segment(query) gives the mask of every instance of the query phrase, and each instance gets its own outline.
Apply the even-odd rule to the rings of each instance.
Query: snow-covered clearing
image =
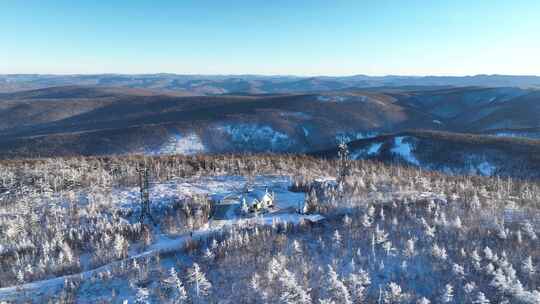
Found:
[[[420,163],[416,158],[413,153],[413,146],[409,143],[403,141],[408,139],[408,137],[407,137],[399,136],[401,137],[396,137],[394,140],[394,146],[391,150],[391,152],[400,156],[405,160],[410,163],[416,165],[420,165]]]
[[[487,161],[482,161],[477,167],[478,170],[481,175],[488,176],[492,176],[494,173],[496,169],[496,167],[492,164]]]
[[[366,139],[371,138],[378,136],[378,133],[373,131],[367,131],[363,132],[359,131],[360,132],[354,131],[346,131],[344,132],[338,132],[335,137],[336,141],[341,142],[350,142],[356,140]]]
[[[297,119],[306,120],[312,118],[312,116],[306,113],[300,112],[282,112],[281,111],[280,116],[285,117],[295,118]]]
[[[351,158],[355,160],[361,159],[367,156],[373,156],[378,154],[382,145],[382,143],[373,143],[366,149],[359,149],[355,151],[351,154]]]
[[[169,138],[166,142],[161,145],[158,149],[149,151],[148,154],[153,155],[162,155],[175,154],[192,155],[207,151],[206,148],[202,142],[200,137],[194,133],[189,133],[184,136],[181,134],[175,134]]]
[[[221,125],[214,127],[217,131],[222,133],[226,136],[230,137],[232,143],[243,147],[252,146],[258,151],[265,151],[270,150],[281,151],[287,149],[293,142],[287,134],[278,131],[268,125],[265,125],[253,123],[239,123],[235,124],[229,124]]]
[[[493,135],[501,137],[510,137],[527,138],[540,139],[540,132],[536,132],[518,131],[501,131],[493,134]]]
[[[308,137],[310,133],[308,129],[307,128],[303,126],[302,129],[305,137]]]
[[[226,198],[239,198],[242,193],[247,181],[246,177],[240,176],[228,176],[181,178],[162,183],[152,184],[150,190],[150,196],[153,206],[157,208],[169,204],[171,200],[196,195],[207,195],[216,201],[220,201]],[[248,182],[250,190],[247,199],[254,198],[264,192],[266,188],[270,191],[275,193],[277,198],[277,207],[283,209],[297,206],[299,202],[303,202],[305,193],[292,192],[288,190],[291,183],[290,177],[284,176],[257,176]],[[139,204],[140,195],[138,186],[133,188],[116,189],[113,196],[114,202],[125,208],[137,208]]]
[[[322,96],[317,96],[317,101],[322,102],[343,102],[348,100],[350,98],[346,96],[326,96],[320,95]]]
[[[359,95],[361,96],[355,95],[321,95],[317,96],[317,101],[322,102],[331,102],[335,103],[346,102],[365,102],[369,100],[369,97],[364,95]]]
[[[292,192],[288,190],[291,183],[290,177],[284,176],[256,176],[249,182],[248,200],[257,197],[267,189],[276,195],[276,207],[269,212],[248,217],[239,216],[236,212],[227,212],[225,218],[213,219],[199,229],[192,232],[179,235],[167,235],[156,229],[153,243],[141,252],[134,253],[122,260],[116,261],[100,267],[77,274],[70,275],[34,282],[12,287],[0,288],[0,301],[12,301],[18,299],[23,292],[26,296],[39,297],[56,294],[62,289],[66,280],[77,279],[88,280],[92,277],[111,270],[115,266],[124,264],[136,259],[167,253],[181,251],[190,239],[204,239],[228,227],[253,227],[257,225],[271,225],[275,223],[283,223],[298,224],[304,220],[316,222],[324,218],[319,215],[305,215],[296,213],[299,204],[303,203],[305,194],[300,192]],[[240,205],[240,196],[246,184],[246,178],[239,176],[217,176],[211,177],[180,178],[168,182],[153,184],[150,189],[150,196],[152,203],[152,210],[160,210],[176,199],[194,195],[207,195],[216,201],[221,201],[227,198],[233,200],[230,210],[238,209]],[[135,210],[139,208],[139,201],[140,193],[137,187],[119,189],[113,190],[113,204],[120,208]]]

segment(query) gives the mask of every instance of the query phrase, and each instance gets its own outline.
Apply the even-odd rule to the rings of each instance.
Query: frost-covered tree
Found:
[[[208,261],[212,261],[215,257],[215,255],[210,248],[207,247],[204,252],[204,258]]]
[[[431,301],[424,297],[421,298],[416,301],[416,304],[430,304],[431,302]]]
[[[465,274],[464,267],[458,264],[454,263],[452,266],[452,272],[456,277],[463,278]]]
[[[331,265],[328,265],[328,271],[326,277],[326,294],[328,299],[331,299],[338,303],[352,304],[352,302],[347,287],[339,277]]]
[[[478,292],[474,301],[472,302],[475,304],[490,304],[490,301],[488,300],[483,292]]]
[[[433,257],[442,261],[446,261],[448,257],[448,255],[445,248],[444,247],[440,247],[438,244],[434,244],[432,247],[431,252]]]
[[[533,257],[529,256],[522,262],[521,268],[523,272],[524,273],[528,276],[531,277],[535,274],[536,270],[536,268],[534,264],[533,263],[532,258]]]
[[[479,254],[477,249],[474,249],[472,253],[471,254],[471,258],[473,261],[473,265],[476,270],[480,270],[482,266],[481,265],[482,259],[480,255]]]
[[[209,295],[212,284],[206,279],[206,275],[202,271],[197,263],[194,263],[192,267],[188,271],[188,275],[187,280],[192,286],[193,291],[193,295],[192,299],[197,302],[204,302],[204,299]]]
[[[362,217],[362,225],[367,228],[372,226],[373,221],[372,216],[371,218],[368,214],[364,214]]]
[[[114,246],[115,254],[117,258],[123,258],[127,256],[127,253],[129,244],[125,238],[120,234],[117,234],[114,241]]]
[[[358,272],[351,272],[348,277],[346,282],[348,286],[351,297],[354,303],[361,303],[365,299],[367,289],[371,283],[371,280],[368,273],[362,269],[359,269]]]
[[[404,256],[409,257],[413,257],[416,255],[416,251],[415,244],[416,240],[414,239],[408,239],[405,243],[405,245],[403,251]]]
[[[148,289],[146,288],[138,288],[137,290],[135,302],[137,304],[149,304],[149,296],[150,294]]]
[[[279,279],[282,285],[282,289],[280,297],[280,302],[286,304],[311,304],[311,299],[308,293],[297,281],[293,274],[289,270],[284,269]]]
[[[188,303],[187,302],[188,300],[188,296],[185,288],[183,283],[178,275],[178,274],[174,267],[171,267],[171,268],[169,272],[169,276],[165,281],[165,283],[171,287],[172,287],[173,291],[173,303],[178,304]]]
[[[341,247],[342,245],[342,237],[338,230],[335,230],[333,237],[333,241],[335,246],[337,247]]]
[[[522,225],[522,229],[527,236],[532,240],[536,240],[537,239],[537,235],[535,231],[534,227],[530,221],[524,221]]]
[[[394,282],[390,282],[386,287],[382,294],[382,298],[384,303],[392,304],[401,303],[405,303],[409,300],[410,296],[409,294],[403,292],[400,285]]]
[[[441,303],[450,303],[453,301],[454,297],[454,290],[451,284],[446,284],[443,292],[440,299]]]

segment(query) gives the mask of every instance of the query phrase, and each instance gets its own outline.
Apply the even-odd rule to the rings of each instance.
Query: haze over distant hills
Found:
[[[482,75],[468,76],[427,76],[423,77],[411,76],[371,76],[361,75],[337,77],[324,76],[310,77],[286,76],[234,75],[193,75],[159,74],[128,75],[116,74],[86,75],[35,75],[0,75],[0,92],[9,92],[58,86],[76,85],[138,88],[197,95],[239,93],[257,94],[276,93],[285,93],[336,90],[351,88],[383,87],[417,86],[470,86],[540,88],[540,77],[536,76]]]

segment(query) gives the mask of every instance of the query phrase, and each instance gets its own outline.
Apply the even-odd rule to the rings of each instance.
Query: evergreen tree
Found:
[[[337,274],[330,264],[328,266],[328,272],[326,276],[326,288],[327,298],[331,299],[338,303],[348,304],[352,304],[352,302],[347,287],[339,278]]]
[[[282,285],[282,291],[280,297],[280,302],[286,304],[311,304],[311,299],[307,291],[304,290],[298,283],[296,279],[293,274],[286,269],[284,269],[280,275],[279,280]]]
[[[212,284],[206,279],[206,275],[201,271],[200,266],[196,263],[194,263],[192,268],[190,268],[188,272],[188,276],[187,280],[191,283],[194,293],[193,298],[194,302],[204,302],[204,299],[209,295]]]

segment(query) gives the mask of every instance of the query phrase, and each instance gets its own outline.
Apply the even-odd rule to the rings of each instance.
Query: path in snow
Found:
[[[76,274],[63,276],[16,286],[0,288],[0,301],[15,301],[21,299],[21,294],[26,298],[33,298],[57,294],[62,290],[65,280],[71,280],[75,279],[88,280],[92,277],[112,269],[115,266],[119,266],[123,263],[128,263],[136,259],[179,251],[182,250],[189,240],[199,240],[204,239],[227,227],[238,226],[246,227],[257,225],[271,225],[276,221],[284,223],[299,224],[303,219],[315,222],[324,218],[320,215],[281,214],[271,213],[264,216],[252,218],[243,218],[239,219],[215,221],[211,222],[204,228],[194,231],[192,237],[187,233],[175,238],[171,238],[165,235],[159,235],[155,237],[159,240],[150,246],[145,252],[130,256],[125,259],[113,262],[95,269]]]

